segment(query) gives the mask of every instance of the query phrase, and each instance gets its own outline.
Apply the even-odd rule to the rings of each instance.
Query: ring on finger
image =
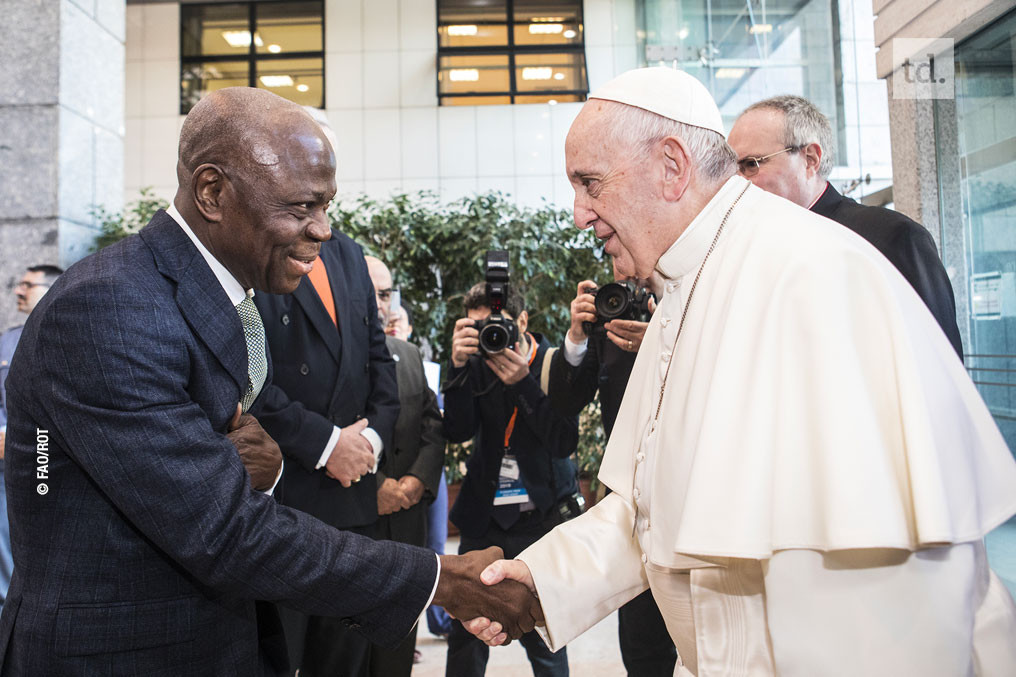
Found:
[[[633,342],[630,338],[628,341],[628,349],[631,350],[633,349]]]

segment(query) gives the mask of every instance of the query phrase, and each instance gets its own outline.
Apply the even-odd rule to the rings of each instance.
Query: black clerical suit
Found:
[[[827,183],[826,190],[812,207],[811,211],[844,225],[873,245],[895,266],[917,292],[939,324],[961,359],[964,354],[957,322],[953,289],[930,233],[922,226],[901,213],[886,208],[863,205],[842,195]]]
[[[461,490],[449,516],[460,530],[460,554],[494,545],[502,547],[506,558],[513,558],[560,522],[558,505],[577,491],[576,468],[570,457],[577,445],[578,421],[576,416],[563,416],[553,409],[538,380],[549,345],[539,334],[529,336],[538,346],[528,374],[518,383],[506,386],[490,370],[479,356],[474,356],[461,368],[451,367],[443,389],[445,397],[445,431],[450,442],[463,442],[472,439],[473,444]],[[466,677],[484,674],[488,653],[487,646],[468,633],[458,621],[453,621],[446,667],[447,677]],[[505,450],[505,434],[513,412],[517,407],[517,416],[509,446],[518,463],[520,478],[535,508],[522,512],[517,507],[493,506]],[[537,677],[568,675],[566,650],[552,654],[534,630],[521,639]]]
[[[608,339],[604,332],[597,332],[588,341],[586,353],[578,366],[568,364],[562,347],[553,356],[549,375],[548,397],[553,407],[563,416],[577,416],[595,397],[599,390],[602,423],[608,440],[612,431],[637,354],[624,351]],[[676,648],[650,590],[646,590],[618,610],[618,633],[622,659],[628,673],[631,677],[672,677],[677,656]]]
[[[324,467],[316,469],[335,426],[343,428],[365,416],[386,450],[390,449],[399,406],[395,364],[390,355],[377,316],[375,296],[361,248],[343,234],[333,231],[333,237],[322,245],[320,255],[326,271],[335,306],[336,323],[332,319],[308,276],[303,278],[295,292],[289,295],[255,294],[255,301],[261,314],[274,367],[273,388],[280,388],[290,400],[303,404],[276,405],[284,398],[268,397],[265,408],[255,413],[265,430],[278,442],[285,458],[281,500],[286,505],[307,512],[334,527],[374,537],[377,518],[376,482],[372,476],[347,488],[327,476]],[[342,675],[366,675],[370,644],[366,638],[345,628],[337,619],[309,616],[282,609],[292,667],[300,667],[302,677],[332,674],[331,666],[342,665]]]

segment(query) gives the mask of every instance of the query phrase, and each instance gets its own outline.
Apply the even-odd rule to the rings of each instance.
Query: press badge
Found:
[[[527,491],[520,478],[520,472],[517,460],[513,455],[507,454],[503,457],[501,466],[497,490],[493,502],[494,506],[526,503],[530,500]]]

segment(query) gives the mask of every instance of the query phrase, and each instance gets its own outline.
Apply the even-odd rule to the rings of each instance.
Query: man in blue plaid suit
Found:
[[[254,289],[286,294],[296,287],[330,233],[324,211],[335,191],[335,158],[317,124],[299,107],[263,90],[233,87],[209,95],[192,110],[181,131],[178,173],[180,188],[168,213],[160,211],[141,232],[78,263],[60,278],[30,317],[8,377],[7,489],[15,569],[0,621],[0,658],[4,675],[269,675],[286,669],[276,615],[263,601],[278,602],[311,614],[336,616],[374,641],[392,646],[408,632],[431,599],[468,618],[480,615],[506,619],[520,635],[534,623],[532,598],[522,586],[484,595],[477,575],[494,551],[471,559],[441,558],[426,549],[344,534],[303,513],[280,506],[266,493],[279,476],[279,449],[251,415],[237,420],[237,409],[284,396],[273,386],[260,318],[250,302]]]

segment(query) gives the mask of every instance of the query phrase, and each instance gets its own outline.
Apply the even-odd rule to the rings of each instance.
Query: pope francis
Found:
[[[661,299],[641,346],[599,477],[614,492],[584,515],[555,529],[513,561],[500,561],[483,572],[487,584],[508,577],[525,582],[542,603],[549,646],[558,649],[648,587],[653,591],[680,654],[675,674],[683,676],[848,675],[919,676],[1016,675],[1016,604],[986,562],[983,535],[1016,512],[1016,463],[948,340],[911,286],[875,248],[849,230],[769,193],[736,175],[736,158],[724,139],[720,113],[705,87],[684,72],[654,67],[625,73],[591,94],[566,137],[566,161],[578,228],[593,228],[622,274],[654,278]],[[492,645],[506,641],[500,623],[476,618],[466,627]]]

